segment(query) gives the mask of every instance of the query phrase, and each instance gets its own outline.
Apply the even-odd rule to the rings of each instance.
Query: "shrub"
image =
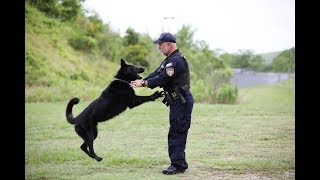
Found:
[[[130,62],[136,65],[140,65],[145,67],[148,68],[149,66],[149,62],[145,60],[147,59],[145,57],[147,56],[148,52],[148,51],[144,46],[139,44],[134,44],[136,45],[130,45],[126,47],[125,59],[129,62]]]
[[[69,44],[76,50],[82,50],[89,53],[94,53],[95,51],[98,47],[96,39],[93,38],[89,36],[76,36],[76,37],[69,39]]]
[[[191,88],[192,93],[195,100],[195,102],[206,102],[210,103],[210,99],[212,99],[212,96],[211,98],[209,97],[210,87],[204,80],[195,80],[197,81],[192,81]]]
[[[238,88],[235,84],[235,86],[232,86],[228,84],[224,84],[219,88],[217,96],[218,103],[228,104],[232,104],[236,103],[237,98],[238,94]]]

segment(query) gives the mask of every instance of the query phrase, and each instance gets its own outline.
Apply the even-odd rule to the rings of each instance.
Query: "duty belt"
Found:
[[[165,95],[165,97],[162,102],[166,105],[168,106],[172,104],[174,99],[179,99],[182,104],[185,104],[186,102],[184,97],[189,93],[189,87],[188,85],[184,85],[184,86],[174,88],[174,91],[172,92],[167,92],[166,90]]]
[[[173,93],[168,93],[172,96],[171,97],[175,99],[177,96],[176,92],[171,92]]]

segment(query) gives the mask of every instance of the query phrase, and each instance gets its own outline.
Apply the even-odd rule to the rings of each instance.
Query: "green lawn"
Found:
[[[98,127],[99,133],[94,145],[97,155],[104,159],[100,162],[88,157],[80,148],[82,141],[75,132],[73,126],[67,123],[65,116],[65,109],[68,99],[64,102],[50,103],[25,103],[26,112],[25,147],[26,147],[25,160],[26,179],[174,179],[295,179],[295,111],[294,80],[279,84],[239,89],[239,102],[235,105],[225,105],[195,104],[192,116],[192,122],[188,137],[186,152],[186,157],[190,167],[185,173],[171,176],[166,176],[161,173],[162,169],[169,165],[169,161],[167,150],[168,116],[168,108],[162,104],[160,99],[155,102],[149,102],[133,109],[126,111],[112,120],[100,123]],[[75,116],[83,110],[90,102],[81,102],[73,108]]]

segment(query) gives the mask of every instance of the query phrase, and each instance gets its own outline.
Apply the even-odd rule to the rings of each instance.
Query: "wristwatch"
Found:
[[[141,82],[141,86],[143,86],[144,88],[145,84],[145,80],[142,80]]]

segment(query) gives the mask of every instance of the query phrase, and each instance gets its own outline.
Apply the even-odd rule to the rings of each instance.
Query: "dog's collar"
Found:
[[[116,78],[115,80],[117,80],[125,83],[130,85],[130,83],[128,83],[128,82],[121,79]]]

